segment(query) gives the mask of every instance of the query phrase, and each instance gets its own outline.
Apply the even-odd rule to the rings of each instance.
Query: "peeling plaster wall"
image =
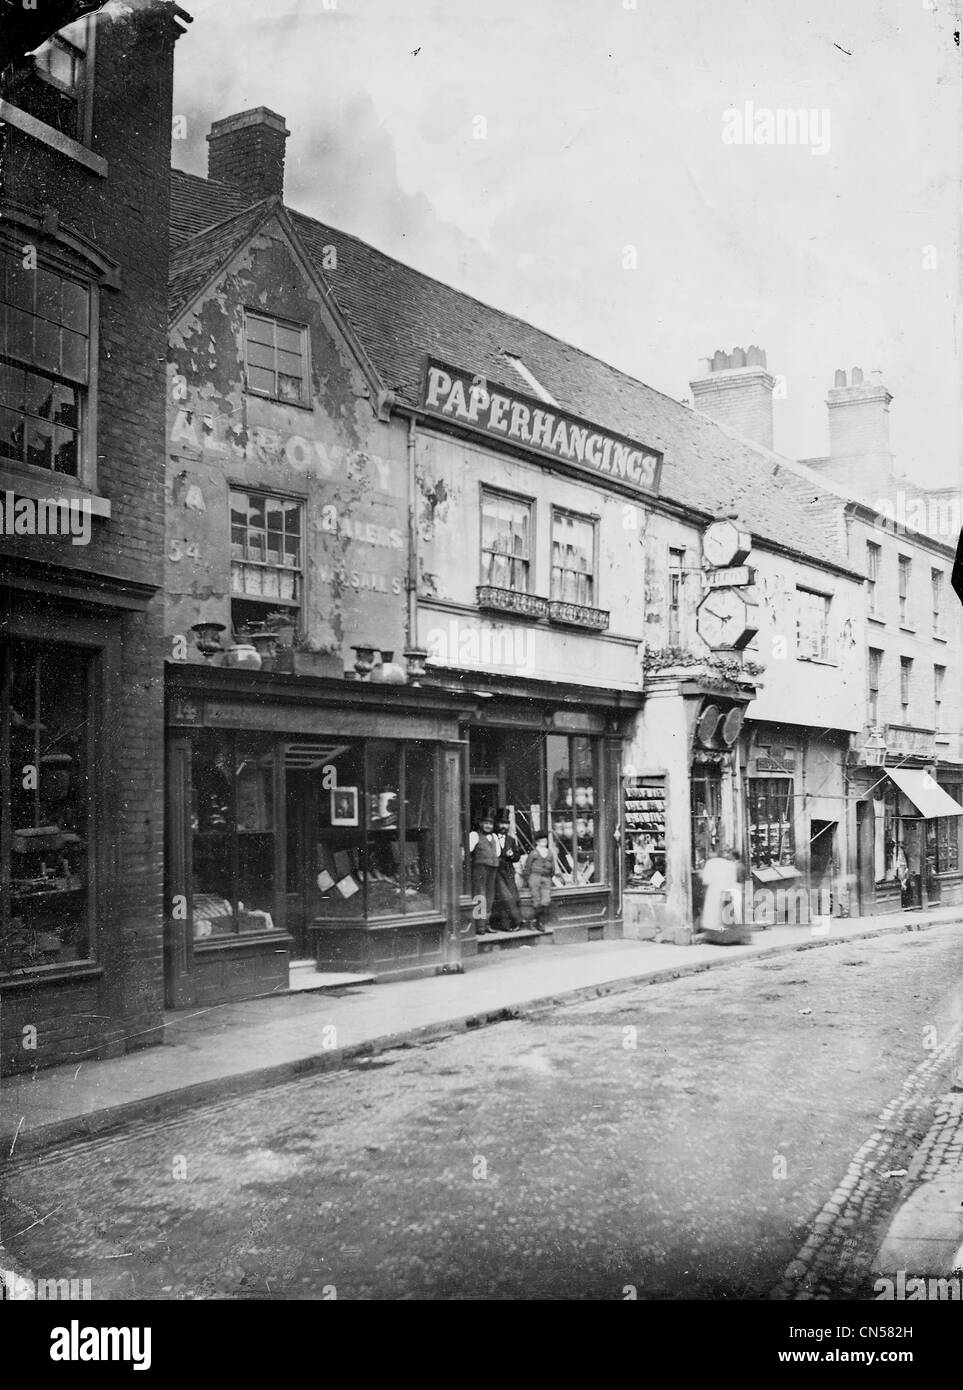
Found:
[[[405,645],[406,501],[405,428],[377,420],[367,380],[340,340],[329,312],[305,276],[279,226],[268,225],[232,261],[218,281],[171,334],[168,369],[168,444],[166,500],[165,627],[173,656],[202,661],[191,641],[191,625],[204,620],[230,625],[231,559],[228,494],[231,486],[303,499],[304,594],[301,617],[306,648],[330,657],[331,674],[352,663],[351,645],[366,642],[399,654]],[[311,408],[276,402],[243,390],[243,307],[309,327],[311,378]]]
[[[598,684],[610,688],[637,689],[641,678],[637,648],[645,627],[634,577],[642,572],[644,525],[639,522],[640,509],[627,499],[526,461],[521,461],[445,435],[419,432],[416,462],[419,550],[419,640],[440,663],[561,682]],[[534,499],[534,544],[531,592],[550,597],[552,505],[598,518],[598,582],[594,606],[610,611],[610,625],[606,633],[568,629],[548,623],[478,612],[475,589],[480,582],[480,498],[484,485]]]

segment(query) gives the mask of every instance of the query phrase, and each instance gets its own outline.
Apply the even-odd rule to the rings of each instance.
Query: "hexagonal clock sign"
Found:
[[[705,564],[714,568],[741,565],[752,551],[752,539],[749,533],[741,530],[732,520],[724,519],[711,523],[706,529],[703,535],[703,556]]]
[[[711,589],[700,601],[696,613],[696,624],[699,635],[708,646],[715,650],[742,650],[758,632],[757,605],[749,603],[738,590],[730,588]]]

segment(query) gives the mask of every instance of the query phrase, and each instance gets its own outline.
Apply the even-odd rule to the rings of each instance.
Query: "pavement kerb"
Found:
[[[760,948],[752,944],[748,951],[732,945],[732,957],[704,960],[561,991],[511,1005],[471,1013],[368,1039],[345,1048],[325,1050],[266,1067],[219,1077],[55,1121],[26,1132],[0,1131],[0,1168],[25,1156],[78,1139],[95,1137],[134,1122],[156,1120],[211,1102],[233,1099],[304,1076],[342,1070],[358,1060],[397,1048],[418,1046],[458,1033],[544,1012],[561,1004],[570,1005],[739,964],[819,948],[845,945],[879,936],[897,935],[963,924],[963,913],[959,918],[908,922],[871,928],[848,936],[826,936]]]

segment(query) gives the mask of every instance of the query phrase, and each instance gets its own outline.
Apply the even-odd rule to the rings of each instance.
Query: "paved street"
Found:
[[[422,1298],[766,1298],[818,1228],[819,1214],[866,1144],[882,1111],[909,1086],[885,1137],[885,1169],[874,1173],[862,1223],[844,1215],[846,1248],[872,1249],[901,1193],[901,1177],[952,1077],[954,1062],[945,1051],[963,1014],[963,933],[951,927],[851,943],[688,977],[383,1054],[345,1071],[292,1083],[107,1139],[15,1163],[5,1171],[1,1230],[11,1254],[37,1277],[91,1278],[93,1298]],[[821,1278],[832,1293],[833,1271],[823,1253]]]

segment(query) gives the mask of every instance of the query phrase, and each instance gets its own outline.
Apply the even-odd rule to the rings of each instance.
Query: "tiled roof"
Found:
[[[362,241],[289,209],[291,221],[321,279],[329,285],[337,303],[385,385],[410,404],[420,402],[426,353],[496,383],[511,384],[514,374],[503,354],[516,354],[565,410],[665,453],[661,492],[666,499],[712,516],[732,511],[753,535],[814,559],[848,569],[844,555],[834,545],[822,520],[811,513],[815,490],[776,456],[730,434],[696,412],[609,365],[503,311],[491,307],[388,256]],[[210,275],[220,251],[226,256],[239,242],[245,196],[228,187],[174,170],[172,192],[173,281],[180,308]],[[337,269],[322,270],[327,246],[337,250]],[[203,280],[191,267],[202,258],[206,268]],[[253,224],[265,209],[250,209]]]
[[[267,214],[274,201],[270,199],[253,205],[198,233],[171,250],[168,296],[170,316],[172,320],[186,307],[215,273],[248,238]]]

